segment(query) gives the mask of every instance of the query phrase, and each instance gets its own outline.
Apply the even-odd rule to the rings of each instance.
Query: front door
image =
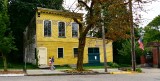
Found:
[[[39,47],[38,50],[38,64],[41,66],[46,66],[47,64],[47,48],[43,47]]]
[[[99,48],[88,48],[88,63],[91,64],[96,64],[100,63],[100,57]]]

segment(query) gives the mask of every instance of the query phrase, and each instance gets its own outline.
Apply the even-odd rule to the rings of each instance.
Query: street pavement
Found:
[[[135,73],[131,74],[133,73],[129,74],[128,73],[116,74],[105,74],[89,75],[61,75],[45,76],[25,76],[19,77],[21,76],[4,77],[0,77],[0,81],[160,81],[160,69],[154,68],[145,68],[141,69],[145,72],[141,73]],[[118,69],[110,69],[107,71],[115,71]],[[98,69],[99,73],[101,71],[105,71],[102,69]],[[58,71],[56,70],[52,71],[54,72]],[[30,71],[32,70],[28,70],[28,72]],[[46,70],[41,71],[43,72]]]
[[[77,73],[67,73],[63,71],[68,69],[58,69],[54,70],[46,69],[28,69],[27,68],[26,73],[22,74],[0,74],[0,76],[41,76],[56,75],[77,75]],[[120,74],[125,73],[129,73],[127,72],[116,69],[108,69],[108,72],[104,72],[104,69],[90,69],[96,73],[81,73],[86,75],[90,75],[95,74],[93,75],[98,74],[102,74],[117,73],[122,73]]]
[[[21,74],[0,74],[0,76],[41,76],[56,75],[77,75],[75,72],[75,74],[71,73],[67,73],[63,71],[67,69],[58,69],[54,70],[44,69],[29,69],[25,72],[27,73]],[[96,74],[135,74],[135,72],[128,72],[119,70],[116,68],[114,69],[108,69],[108,72],[104,72],[104,69],[90,69],[95,72],[97,72],[93,74],[95,75]],[[143,70],[142,75],[143,73],[147,74],[160,73],[160,69],[156,68],[142,68],[142,72]],[[87,75],[92,75],[92,73],[88,73],[90,74],[84,74]],[[136,74],[138,74],[137,72]],[[81,74],[77,74],[79,75]]]
[[[50,70],[48,69],[37,69],[35,70],[27,70],[27,71],[26,75],[29,76],[38,76],[51,75],[77,75],[77,73],[67,73],[63,71],[67,69]],[[117,73],[122,73],[120,74],[125,73],[132,73],[130,72],[123,71],[116,69],[108,69],[108,72],[105,72],[104,69],[90,69],[96,73],[80,73],[83,74],[87,75],[98,74],[108,74],[112,73],[110,74]]]

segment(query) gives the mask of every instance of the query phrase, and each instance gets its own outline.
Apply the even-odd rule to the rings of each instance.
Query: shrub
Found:
[[[113,63],[111,62],[107,64],[112,68],[119,68],[120,67],[117,63]]]
[[[141,73],[142,71],[142,69],[140,68],[136,68],[136,72],[137,72]]]

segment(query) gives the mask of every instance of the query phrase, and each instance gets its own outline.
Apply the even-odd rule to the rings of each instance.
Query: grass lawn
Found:
[[[83,65],[84,69],[104,69],[104,64],[102,63],[98,64],[99,65],[95,64],[91,64],[93,65],[87,64],[85,64]],[[8,69],[23,69],[25,65],[22,63],[18,63],[20,64],[16,63],[18,64],[14,63],[8,63]],[[125,65],[123,64],[119,65],[115,63],[107,63],[107,67],[110,68],[126,67],[127,66],[128,67],[130,65]],[[72,68],[68,65],[55,65],[56,69],[74,69]],[[27,69],[39,69],[36,65],[30,64],[27,63],[26,65]],[[3,63],[4,62],[0,61],[0,69],[3,69]],[[76,68],[75,66],[74,68]]]

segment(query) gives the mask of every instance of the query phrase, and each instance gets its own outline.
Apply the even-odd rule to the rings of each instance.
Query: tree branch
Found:
[[[86,4],[88,3],[83,2],[85,1],[79,0],[78,1],[79,4],[83,4],[89,11],[90,9],[90,7]]]
[[[79,21],[78,20],[78,19],[74,17],[75,18],[72,18],[75,22],[79,24],[79,33],[83,32],[82,29],[83,31],[83,26],[81,22]]]

